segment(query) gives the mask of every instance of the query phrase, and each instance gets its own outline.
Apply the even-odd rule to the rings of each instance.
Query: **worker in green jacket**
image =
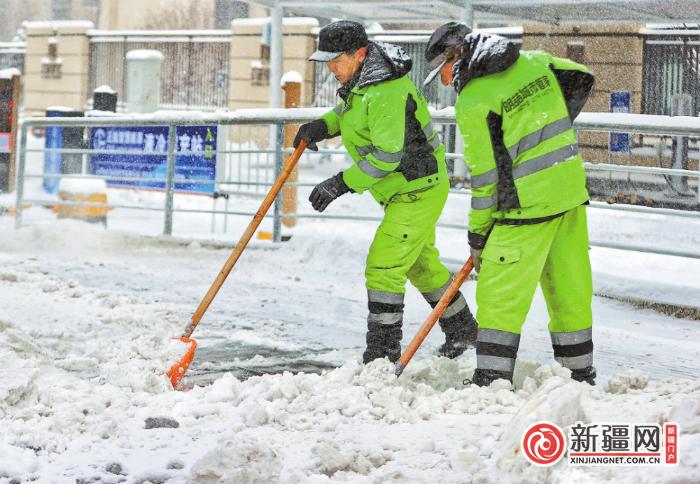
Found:
[[[447,42],[458,24],[450,23],[439,28],[431,38],[426,55],[427,60],[437,65],[426,82],[439,74],[444,85],[452,84],[459,95],[455,106],[456,120],[464,141],[464,156],[471,173],[472,194],[468,236],[471,254],[479,274],[476,293],[478,310],[477,365],[472,382],[483,387],[498,378],[512,380],[522,327],[539,282],[545,298],[550,318],[549,326],[555,359],[571,370],[572,378],[594,384],[592,329],[592,287],[585,205],[589,199],[584,168],[572,122],[581,110],[593,87],[594,79],[586,67],[567,59],[557,58],[543,51],[523,51],[503,37],[481,33],[471,33],[457,41]]]
[[[407,278],[421,292],[429,304],[435,306],[451,281],[450,273],[439,260],[435,242],[435,226],[448,196],[449,184],[445,161],[445,148],[431,123],[426,100],[407,75],[413,63],[401,48],[392,45],[368,41],[363,25],[350,21],[337,21],[323,28],[319,34],[318,49],[309,59],[324,63],[341,84],[338,94],[341,99],[338,105],[319,119],[301,126],[294,142],[295,148],[303,139],[313,151],[317,142],[340,135],[343,143],[353,161],[351,166],[316,186],[309,197],[313,208],[321,213],[336,198],[349,192],[360,193],[368,191],[384,209],[384,216],[368,252],[365,273],[369,312],[364,363],[387,356],[392,363],[400,358],[405,285]],[[439,320],[447,339],[440,349],[440,354],[452,358],[462,353],[476,339],[476,323],[462,294],[457,293]]]

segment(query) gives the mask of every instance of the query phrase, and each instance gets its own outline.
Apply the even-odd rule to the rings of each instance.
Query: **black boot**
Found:
[[[373,360],[386,357],[392,362],[396,362],[401,357],[401,344],[402,334],[401,323],[387,324],[369,322],[366,340],[367,347],[363,355],[363,362],[366,364]]]
[[[477,367],[472,378],[472,383],[481,386],[487,386],[497,379],[504,379],[512,383],[516,359],[519,346],[520,334],[505,331],[480,327],[478,331],[478,340],[476,344]]]
[[[470,382],[481,387],[486,387],[490,385],[493,381],[500,379],[504,379],[512,383],[513,375],[514,374],[502,371],[477,368]]]
[[[445,335],[445,343],[438,349],[439,355],[449,358],[455,358],[463,353],[467,348],[475,346],[477,334],[477,322],[470,311],[464,298],[461,293],[457,293],[450,305],[446,308],[445,313],[450,316],[440,318],[439,324]]]
[[[368,329],[366,339],[367,347],[363,355],[363,360],[365,364],[375,359],[388,357],[391,362],[397,361],[401,354],[402,324],[404,303],[403,305],[404,294],[386,292],[375,290],[368,290]]]
[[[571,369],[571,378],[577,381],[587,383],[593,386],[595,385],[595,379],[597,375],[596,370],[593,366],[591,366],[581,369]]]

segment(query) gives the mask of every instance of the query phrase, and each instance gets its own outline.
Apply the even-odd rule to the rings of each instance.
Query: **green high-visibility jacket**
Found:
[[[354,192],[361,193],[368,189],[375,199],[382,204],[387,203],[392,196],[426,188],[442,182],[448,183],[445,161],[445,148],[432,125],[426,100],[406,74],[410,70],[411,60],[399,47],[377,42],[370,42],[367,55],[359,76],[351,89],[339,93],[344,98],[337,106],[322,117],[327,126],[329,138],[341,134],[343,144],[354,162],[352,166],[343,172],[343,180]]]
[[[586,175],[572,124],[592,89],[593,77],[583,65],[539,51],[518,51],[516,47],[506,46],[507,39],[496,39],[502,48],[488,48],[485,52],[472,54],[471,59],[478,59],[480,66],[471,65],[468,70],[457,65],[456,70],[463,75],[461,90],[455,107],[457,122],[464,141],[464,156],[472,177],[472,197],[469,221],[469,243],[476,248],[482,248],[494,223],[522,224],[535,223],[563,213],[587,201]]]

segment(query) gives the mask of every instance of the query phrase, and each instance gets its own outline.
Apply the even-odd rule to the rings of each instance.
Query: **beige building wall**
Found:
[[[27,22],[27,51],[25,61],[24,92],[24,110],[27,115],[43,115],[48,106],[64,106],[81,112],[88,95],[89,69],[89,41],[86,32],[93,28],[93,23],[85,21],[81,22],[71,21],[65,22],[58,21],[54,22]],[[48,78],[42,74],[42,66],[49,55],[49,39],[55,39],[57,47],[57,57],[60,61],[60,78]]]
[[[0,18],[2,18],[2,22],[0,22],[0,41],[7,41],[11,40],[24,21],[73,20],[88,20],[94,23],[97,21],[99,9],[98,4],[89,3],[82,0],[71,0],[67,18],[59,19],[53,17],[52,0],[0,0]]]
[[[592,95],[584,107],[584,111],[595,112],[609,112],[610,94],[615,91],[630,91],[631,113],[642,113],[643,66],[644,38],[640,33],[641,25],[595,25],[569,26],[553,28],[544,24],[524,25],[523,42],[523,50],[545,50],[559,57],[567,57],[567,51],[575,51],[578,45],[583,47],[583,56],[582,63],[588,66],[596,77],[596,81]],[[601,163],[634,164],[658,164],[658,159],[635,156],[612,154],[608,152],[608,133],[581,132],[578,137],[585,161]]]
[[[100,29],[107,30],[176,30],[199,29],[215,29],[215,0],[101,0],[101,7],[98,25]]]
[[[261,57],[262,35],[266,19],[244,19],[233,21],[231,47],[229,95],[229,109],[269,107],[270,89],[281,89],[281,86],[257,85],[252,79],[253,65],[262,64],[265,69],[270,63]],[[316,36],[314,31],[318,26],[316,19],[296,18],[285,18],[283,30],[283,74],[291,70],[299,72],[304,80],[302,88],[302,106],[311,106],[313,99],[314,64],[306,60],[315,49]]]

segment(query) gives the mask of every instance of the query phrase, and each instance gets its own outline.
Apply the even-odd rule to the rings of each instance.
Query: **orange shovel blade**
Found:
[[[193,360],[197,345],[196,340],[186,337],[182,337],[178,339],[183,343],[190,344],[190,346],[182,359],[173,365],[166,373],[169,378],[173,388],[177,389],[179,383],[183,378]]]

